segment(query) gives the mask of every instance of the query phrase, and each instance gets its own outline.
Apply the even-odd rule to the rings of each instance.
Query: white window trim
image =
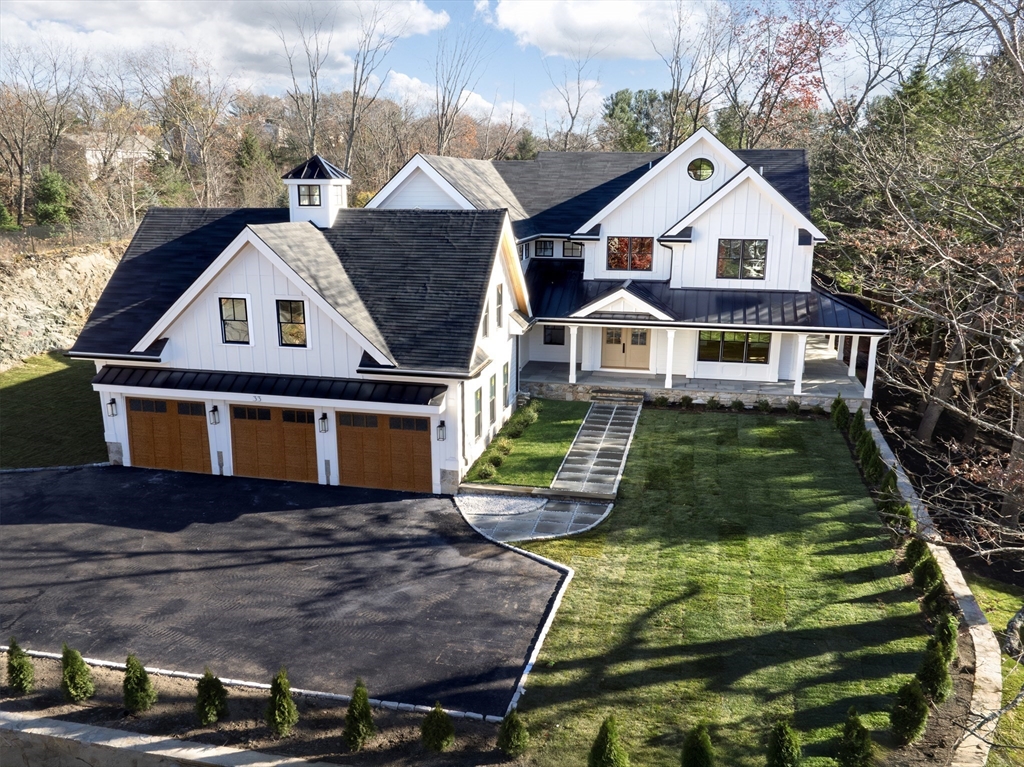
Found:
[[[272,297],[273,303],[272,309],[277,345],[279,349],[290,350],[299,350],[305,351],[313,349],[310,318],[310,302],[304,296],[298,296],[276,295]],[[301,301],[304,306],[303,310],[304,314],[306,330],[306,344],[302,346],[286,345],[281,343],[280,332],[280,325],[277,310],[277,301]]]
[[[324,185],[312,183],[310,184],[296,184],[296,196],[297,206],[301,208],[322,208],[324,205]],[[318,195],[319,203],[315,205],[309,204],[303,204],[301,201],[302,197],[301,192],[301,187],[318,187]]]
[[[223,293],[217,292],[215,296],[216,329],[218,344],[222,347],[230,348],[251,347],[255,346],[256,327],[257,323],[254,321],[253,302],[251,295],[246,293]],[[224,332],[220,298],[244,299],[246,303],[247,320],[249,327],[249,343],[229,342],[224,341]]]

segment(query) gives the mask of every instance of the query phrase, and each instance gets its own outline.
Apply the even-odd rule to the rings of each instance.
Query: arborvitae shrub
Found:
[[[880,481],[879,492],[882,497],[886,500],[893,500],[897,503],[902,503],[902,497],[899,492],[898,485],[898,479],[896,473],[893,469],[889,469]]]
[[[485,455],[485,462],[491,464],[492,466],[499,467],[504,463],[505,456],[497,451],[488,451]]]
[[[929,592],[938,585],[942,583],[942,574],[941,569],[936,559],[930,553],[925,557],[914,567],[913,574],[913,580],[914,586],[924,592]]]
[[[78,651],[72,649],[65,643],[62,649],[62,672],[61,689],[66,700],[70,702],[78,702],[93,697],[95,690],[91,676],[91,672]]]
[[[797,415],[800,411],[800,405],[799,401],[795,400],[789,400],[786,404],[786,412],[792,415]]]
[[[367,688],[361,679],[357,679],[355,687],[346,713],[345,720],[344,738],[350,750],[354,752],[361,750],[367,741],[376,731],[369,702]]]
[[[825,416],[827,412],[820,404],[816,404],[811,407],[811,411],[813,415],[818,416]]]
[[[721,403],[718,398],[713,396],[708,399],[705,404],[705,409],[711,411],[716,410],[721,407]]]
[[[588,757],[588,767],[628,767],[630,762],[627,754],[619,739],[617,724],[613,715],[609,715],[602,724]]]
[[[682,767],[713,767],[715,761],[713,748],[707,726],[706,724],[699,724],[688,732],[684,740],[681,761]]]
[[[837,395],[831,406],[830,416],[832,421],[840,431],[845,431],[849,423],[850,417],[850,412],[847,405],[840,395]]]
[[[952,608],[949,594],[944,583],[940,582],[927,591],[922,600],[922,607],[928,615],[939,618],[949,614]]]
[[[951,614],[938,617],[935,633],[933,638],[940,649],[947,663],[951,663],[958,658],[958,631],[959,623],[957,618]]]
[[[14,693],[22,695],[30,693],[34,686],[34,667],[30,658],[27,654],[17,643],[13,635],[9,641],[9,648],[7,652],[7,675],[8,685]]]
[[[517,439],[521,437],[525,431],[527,425],[521,420],[514,420],[510,419],[503,431],[506,436],[513,439]]]
[[[742,412],[745,408],[745,404],[741,399],[736,399],[731,402],[730,407],[733,411]]]
[[[499,749],[508,756],[517,757],[525,753],[529,745],[529,733],[517,710],[513,708],[503,719],[499,729],[497,744]]]
[[[919,538],[913,538],[907,545],[904,552],[904,557],[907,567],[912,570],[927,557],[931,556],[926,542]]]
[[[871,484],[878,484],[889,469],[887,465],[882,458],[880,453],[877,447],[872,451],[867,463],[864,468],[865,477]]]
[[[206,667],[203,677],[197,681],[197,697],[195,709],[198,720],[202,726],[208,726],[228,716],[227,691],[220,679],[212,674],[210,670]]]
[[[941,703],[947,700],[952,691],[953,687],[947,662],[940,647],[935,643],[929,643],[922,665],[917,674],[917,678],[925,695],[935,703]]]
[[[682,409],[687,410],[691,409],[693,404],[693,398],[688,395],[684,395],[680,397],[679,403]]]
[[[912,507],[908,503],[903,503],[891,512],[899,519],[900,528],[899,532],[905,535],[914,532],[917,528],[917,524]]]
[[[126,668],[123,681],[123,700],[125,709],[130,713],[135,714],[143,712],[151,708],[157,698],[157,694],[149,677],[144,667],[135,655],[128,655],[126,662]]]
[[[767,767],[797,767],[801,762],[801,748],[798,736],[787,721],[780,721],[774,725],[769,734],[768,744]]]
[[[771,409],[771,404],[769,400],[762,398],[757,401],[756,406],[759,411],[763,413],[768,413]]]
[[[511,453],[513,446],[512,440],[507,437],[503,436],[495,439],[491,446],[492,449],[503,455],[507,455]]]
[[[865,431],[858,439],[856,444],[858,461],[860,461],[862,468],[866,473],[868,464],[876,453],[878,449],[870,432]]]
[[[865,415],[862,408],[858,408],[856,412],[851,415],[848,426],[848,435],[851,442],[856,444],[862,435],[866,430],[865,421]]]
[[[454,726],[450,716],[442,709],[440,703],[436,702],[434,707],[425,717],[421,725],[421,736],[425,747],[432,751],[441,752],[448,750],[454,745],[455,737]]]
[[[475,473],[478,478],[483,479],[488,479],[492,478],[497,474],[497,470],[495,466],[488,462],[479,464]]]
[[[298,721],[299,717],[297,708],[292,698],[286,669],[282,667],[272,680],[269,700],[266,715],[267,724],[276,737],[286,737]]]
[[[669,402],[667,396],[659,396],[654,398],[653,402],[656,407],[660,408],[664,408],[668,406]]]
[[[863,725],[855,708],[851,708],[848,713],[839,742],[836,753],[836,759],[839,767],[871,767],[873,760],[873,746],[869,732]]]
[[[902,743],[910,743],[917,739],[925,731],[929,710],[925,695],[916,677],[903,685],[897,693],[896,700],[890,714],[890,727],[895,738]]]

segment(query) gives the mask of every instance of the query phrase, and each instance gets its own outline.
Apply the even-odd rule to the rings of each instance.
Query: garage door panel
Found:
[[[429,430],[429,419],[413,417],[348,413],[338,413],[339,474],[342,484],[366,487],[426,492],[432,491],[432,478]]]
[[[264,407],[232,406],[232,447],[234,458],[234,473],[238,475],[273,479],[318,482],[314,411]]]
[[[129,397],[128,402],[128,416],[129,446],[132,464],[141,467],[211,473],[209,442],[205,413],[205,406],[203,402],[173,401]]]

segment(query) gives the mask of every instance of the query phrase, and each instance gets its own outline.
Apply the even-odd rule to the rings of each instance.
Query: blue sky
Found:
[[[657,57],[650,40],[664,34],[676,3],[672,0],[394,0],[389,5],[393,19],[405,29],[383,67],[391,70],[384,91],[387,95],[426,106],[433,93],[433,61],[439,34],[468,29],[482,43],[483,59],[468,107],[476,113],[485,113],[494,101],[506,115],[514,94],[517,112],[532,119],[534,131],[542,132],[544,118],[553,119],[558,108],[549,73],[558,81],[575,52],[594,52],[587,74],[591,86],[587,101],[591,111],[599,110],[601,99],[619,88],[666,87],[668,75],[664,65]],[[169,43],[195,51],[244,88],[280,94],[288,84],[281,43],[274,31],[275,24],[293,32],[292,16],[312,8],[315,14],[334,9],[335,32],[327,80],[342,89],[348,81],[357,29],[358,2],[329,3],[288,0],[5,0],[0,7],[0,44],[49,40],[67,41],[98,59],[114,50]],[[707,6],[705,0],[686,2],[695,26],[700,24]]]

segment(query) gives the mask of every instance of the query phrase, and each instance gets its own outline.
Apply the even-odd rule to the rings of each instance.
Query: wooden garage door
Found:
[[[432,481],[429,422],[427,418],[389,416],[384,414],[365,414],[341,412],[337,415],[340,483],[344,485],[425,492],[432,492]]]
[[[135,398],[128,398],[128,421],[129,445],[132,465],[142,467],[207,473],[211,473],[211,465],[205,406],[203,402],[198,402]]]
[[[275,479],[318,482],[314,410],[304,410],[232,405],[232,446],[235,475]]]

